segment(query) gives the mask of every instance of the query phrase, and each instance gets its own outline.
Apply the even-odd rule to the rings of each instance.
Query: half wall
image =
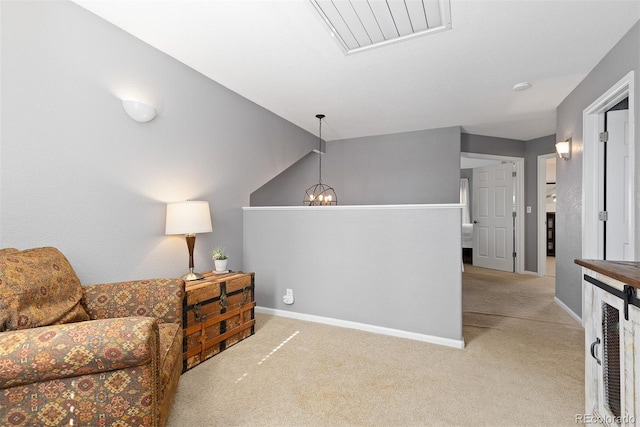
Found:
[[[342,206],[310,207],[243,207],[244,231],[244,270],[256,272],[256,302],[263,312],[367,330],[462,348],[464,344],[462,333],[461,204],[426,205]],[[287,289],[292,289],[295,300],[293,305],[285,305],[282,298]]]

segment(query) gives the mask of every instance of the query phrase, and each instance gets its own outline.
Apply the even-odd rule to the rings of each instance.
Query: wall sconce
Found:
[[[558,156],[564,160],[567,160],[571,158],[571,138],[568,139],[564,141],[558,142],[555,145]]]
[[[154,107],[148,105],[137,101],[131,100],[122,100],[123,107],[127,114],[133,119],[139,122],[147,122],[152,120],[156,117],[157,113]]]

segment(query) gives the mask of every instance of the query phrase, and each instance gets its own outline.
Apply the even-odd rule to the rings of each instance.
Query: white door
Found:
[[[629,252],[630,248],[629,235],[631,208],[630,204],[629,145],[628,131],[629,119],[628,110],[607,111],[607,125],[608,139],[606,149],[606,208],[607,214],[605,244],[607,260],[631,260]]]
[[[513,216],[514,208],[513,187],[514,183],[512,162],[503,164],[473,169],[473,209],[472,219],[474,224],[473,265],[480,267],[506,271],[514,271],[513,249],[514,245],[514,221]]]

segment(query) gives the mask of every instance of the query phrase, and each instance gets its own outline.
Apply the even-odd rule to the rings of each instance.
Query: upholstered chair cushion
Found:
[[[0,331],[14,330],[90,320],[81,303],[83,292],[80,282],[65,256],[52,246],[19,251],[12,249],[0,250]]]

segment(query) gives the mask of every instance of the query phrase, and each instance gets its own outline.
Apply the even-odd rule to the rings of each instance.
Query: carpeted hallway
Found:
[[[582,327],[554,302],[554,278],[503,273],[466,266],[463,280],[464,336],[467,348],[462,350],[342,328],[272,316],[257,314],[256,334],[182,375],[168,426],[537,426],[575,426],[576,415],[584,412],[584,343]]]

